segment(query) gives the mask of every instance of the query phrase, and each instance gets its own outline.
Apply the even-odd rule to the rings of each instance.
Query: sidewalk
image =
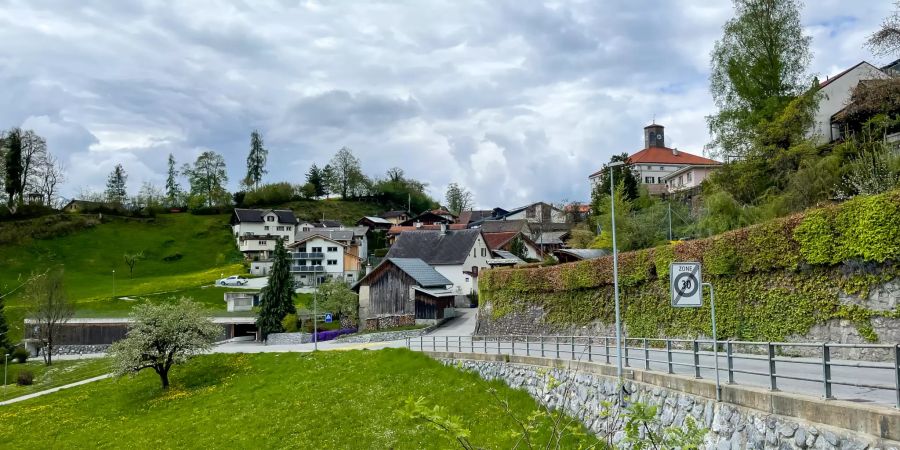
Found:
[[[4,401],[0,401],[0,406],[3,406],[15,403],[45,395],[57,392],[61,390],[79,386],[111,377],[113,374],[105,374],[99,376],[61,386],[56,387],[18,397]]]

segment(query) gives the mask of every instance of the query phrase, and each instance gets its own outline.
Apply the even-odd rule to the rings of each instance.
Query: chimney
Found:
[[[675,156],[678,156],[679,154],[679,152],[677,148],[673,148],[672,150],[672,154]]]
[[[442,235],[446,235],[447,233],[447,224],[442,222],[441,224],[440,222],[440,234]]]
[[[644,128],[645,138],[645,148],[656,147],[665,147],[664,132],[664,127],[660,125],[654,123]]]
[[[423,223],[419,221],[418,221],[414,223],[415,228],[419,229],[420,228],[423,226]]]

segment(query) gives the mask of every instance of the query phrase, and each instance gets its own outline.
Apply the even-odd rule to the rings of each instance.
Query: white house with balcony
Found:
[[[235,239],[239,249],[248,259],[255,261],[261,261],[269,259],[275,248],[276,239],[282,239],[286,245],[294,242],[297,220],[292,210],[245,209],[235,208],[230,221]]]
[[[330,279],[340,279],[352,283],[356,282],[360,271],[359,257],[349,252],[346,243],[330,238],[322,234],[310,234],[288,246],[288,250],[291,261],[291,271],[297,283],[307,286],[318,285]]]
[[[819,83],[819,96],[814,117],[814,123],[808,134],[815,139],[818,144],[824,144],[842,138],[842,131],[833,120],[834,115],[846,107],[850,102],[853,91],[862,80],[885,79],[891,77],[886,72],[867,62],[863,61]]]

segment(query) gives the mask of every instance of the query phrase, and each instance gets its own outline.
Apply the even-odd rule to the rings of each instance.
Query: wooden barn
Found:
[[[453,283],[419,258],[387,258],[352,287],[359,295],[359,314],[362,329],[375,329],[417,324],[430,324],[452,317],[455,294],[450,289]]]

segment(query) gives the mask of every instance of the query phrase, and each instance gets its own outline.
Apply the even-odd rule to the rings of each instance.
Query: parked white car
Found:
[[[233,275],[216,281],[216,284],[222,286],[242,286],[247,284],[248,280],[244,278],[237,275]]]

